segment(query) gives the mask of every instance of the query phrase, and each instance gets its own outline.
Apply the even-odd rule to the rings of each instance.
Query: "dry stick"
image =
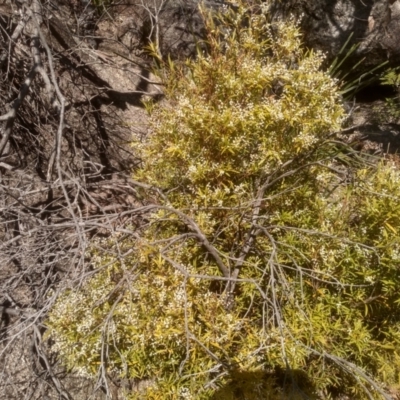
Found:
[[[146,11],[150,15],[151,23],[151,28],[149,34],[147,38],[150,42],[152,39],[153,33],[155,33],[155,48],[158,57],[161,61],[162,57],[160,47],[160,27],[159,16],[162,10],[166,3],[166,0],[162,0],[159,6],[156,5],[156,2],[154,2],[154,9],[153,7],[154,13],[147,4],[145,5],[143,0],[141,0],[141,5]]]
[[[176,214],[184,220],[186,224],[191,230],[195,232],[198,239],[206,250],[209,252],[214,259],[217,265],[224,277],[230,277],[230,271],[222,260],[214,246],[211,244],[193,219],[188,216],[182,212],[178,210],[171,207],[154,205],[154,208],[165,210]]]
[[[230,364],[232,364],[232,363],[228,364],[228,363],[221,360],[220,360],[218,356],[214,354],[211,350],[198,340],[194,334],[188,330],[187,333],[188,338],[193,341],[197,343],[212,359],[223,366],[227,369],[231,369],[231,368]]]
[[[10,339],[8,344],[2,350],[1,354],[7,351],[8,347],[11,345],[12,341],[24,332],[33,327],[39,323],[39,319],[42,314],[46,312],[46,306],[42,309],[35,313],[28,312],[25,310],[19,310],[8,307],[4,308],[3,306],[3,312],[9,314],[7,315],[19,316],[22,322],[20,323],[21,329],[18,333],[14,334]],[[22,327],[23,322],[28,320],[32,320],[23,329]]]
[[[226,303],[228,308],[231,308],[233,305],[233,300],[234,292],[237,280],[241,269],[247,256],[253,245],[256,239],[259,229],[257,225],[258,220],[262,203],[266,189],[271,185],[269,177],[264,184],[259,188],[255,201],[251,221],[251,226],[248,232],[245,242],[238,260],[234,265],[234,269],[231,275],[232,280],[230,281],[225,290],[226,294]]]
[[[0,316],[4,314],[6,314],[12,316],[21,316],[23,312],[24,311],[15,308],[0,306]]]
[[[18,38],[29,19],[31,18],[36,24],[31,40],[31,50],[33,58],[33,66],[21,87],[18,97],[14,100],[10,110],[7,114],[0,116],[0,120],[6,121],[2,138],[0,142],[0,158],[3,153],[7,145],[12,132],[12,129],[19,109],[29,91],[31,85],[38,71],[43,77],[44,71],[41,62],[39,46],[39,30],[38,28],[39,24],[36,19],[36,14],[41,22],[40,9],[40,4],[35,0],[32,4],[32,8],[28,10],[24,18],[19,24],[11,38],[10,46]],[[5,60],[0,59],[0,68]],[[47,90],[48,86],[46,80],[45,80]]]
[[[269,259],[268,264],[270,272],[270,282],[269,287],[271,288],[272,296],[272,303],[274,310],[274,315],[277,321],[280,332],[281,350],[283,358],[287,368],[290,368],[286,352],[285,346],[284,331],[283,333],[284,325],[284,321],[281,313],[281,309],[278,302],[277,297],[277,291],[275,285],[276,280],[275,274],[275,270],[276,264],[272,260],[277,258],[277,247],[275,242],[271,235],[266,231],[267,236],[272,244],[273,250]]]
[[[193,219],[184,213],[172,207],[165,206],[153,204],[136,209],[135,211],[145,211],[147,212],[153,209],[158,209],[167,211],[173,213],[177,215],[183,219],[189,229],[196,233],[197,238],[214,259],[217,265],[224,277],[230,277],[230,273],[229,269],[222,260],[214,246],[211,244],[198,226]],[[156,188],[149,185],[138,183],[140,182],[130,181],[133,183],[146,189],[154,190],[158,192],[162,196],[164,200],[167,200],[165,196],[161,191]],[[122,216],[125,213],[121,213]]]
[[[9,46],[9,50],[7,54],[6,50],[0,57],[0,70],[3,68],[5,63],[7,59],[8,53],[10,56],[16,42],[21,34],[24,28],[30,17],[29,15],[25,15],[20,21],[14,31],[10,39]]]
[[[81,231],[80,224],[74,211],[65,186],[62,174],[61,161],[61,143],[63,135],[64,120],[65,114],[65,98],[62,93],[57,82],[53,61],[53,56],[45,38],[39,27],[36,19],[34,19],[37,26],[40,39],[43,46],[46,52],[49,64],[51,80],[55,90],[60,105],[59,120],[59,124],[56,137],[56,154],[55,159],[58,178],[63,194],[68,206],[68,210],[74,222],[79,241],[82,249],[84,249],[84,245],[85,241]],[[39,0],[33,0],[36,2]]]
[[[269,176],[266,180],[260,187],[255,198],[251,220],[251,224],[245,242],[238,260],[235,264],[231,277],[232,279],[226,287],[225,292],[227,297],[226,301],[228,306],[232,306],[233,296],[237,279],[241,269],[248,254],[252,247],[259,232],[258,221],[260,217],[260,213],[262,202],[264,198],[265,191],[276,183],[285,178],[293,175],[299,171],[319,163],[318,160],[301,166],[283,173],[277,177]],[[281,166],[277,173],[281,170],[294,162],[294,158]]]
[[[61,398],[68,400],[72,400],[71,396],[65,390],[62,386],[60,380],[58,379],[53,371],[51,366],[48,360],[46,355],[41,348],[40,345],[42,342],[42,337],[39,329],[37,325],[33,325],[34,335],[34,346],[36,350],[37,354],[43,361],[46,367],[46,371],[49,375],[57,391]]]
[[[179,370],[179,375],[182,375],[185,364],[189,361],[190,351],[189,329],[188,314],[188,308],[187,287],[187,281],[188,277],[186,276],[185,275],[184,284],[184,303],[185,301],[184,310],[184,321],[186,336],[186,354],[184,360],[180,363]]]
[[[331,361],[346,370],[350,373],[358,375],[363,379],[370,385],[386,400],[393,400],[393,398],[383,391],[376,382],[372,379],[361,369],[354,364],[338,356],[324,352],[320,352],[314,349],[307,346],[303,346],[308,350],[318,356]],[[374,400],[374,398],[366,387],[358,379],[358,383],[360,383],[366,391],[366,395],[367,394],[371,400]]]
[[[120,294],[113,304],[111,309],[106,318],[106,320],[102,329],[101,338],[102,336],[101,347],[101,361],[99,369],[99,375],[97,383],[96,388],[101,387],[105,390],[107,398],[111,397],[110,396],[110,391],[107,378],[107,369],[106,371],[107,363],[109,359],[108,350],[108,345],[105,341],[105,337],[107,334],[107,327],[111,319],[112,321],[113,314],[119,302],[123,296]]]
[[[106,213],[106,209],[99,204],[90,194],[87,190],[80,185],[79,182],[72,177],[69,177],[72,182],[74,182],[76,187],[78,187],[78,190],[81,190],[84,195],[88,197],[88,198],[92,203],[96,205],[103,215],[105,220],[107,221],[107,229],[112,232],[114,229],[110,215]],[[122,258],[121,257],[121,250],[118,241],[115,241],[115,246],[117,249],[118,254],[122,263],[124,262]]]
[[[36,50],[38,46],[38,37],[34,36],[32,39],[31,47],[33,55],[34,64],[24,82],[21,87],[21,88],[17,97],[12,104],[10,110],[7,114],[0,116],[0,120],[6,121],[4,129],[2,138],[0,142],[0,156],[1,156],[8,143],[17,114],[20,107],[29,91],[31,85],[41,65]]]

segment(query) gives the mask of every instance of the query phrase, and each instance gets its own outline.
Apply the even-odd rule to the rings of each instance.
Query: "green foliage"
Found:
[[[361,74],[356,70],[365,62],[366,56],[354,64],[346,68],[344,66],[348,60],[358,48],[359,42],[349,47],[349,43],[353,36],[352,32],[331,64],[327,72],[334,78],[337,79],[340,89],[340,93],[344,99],[351,99],[362,89],[372,84],[378,80],[378,76],[376,72],[389,63],[386,61],[371,69]]]
[[[382,85],[386,85],[393,86],[399,89],[400,85],[400,68],[390,68],[383,74],[380,80]]]
[[[391,122],[397,122],[400,117],[400,96],[398,95],[400,88],[400,68],[390,68],[381,76],[380,81],[382,85],[392,86],[397,92],[396,96],[390,97],[385,99],[385,103],[377,112],[378,120],[384,123]]]
[[[92,259],[99,272],[78,288],[63,293],[52,311],[47,324],[56,350],[70,369],[92,377],[101,367],[120,376],[141,379],[148,384],[126,396],[130,399],[252,399],[329,398],[331,391],[342,392],[355,399],[380,398],[383,386],[400,385],[400,284],[398,268],[400,257],[400,174],[393,163],[383,162],[368,166],[358,154],[339,142],[333,133],[340,129],[344,115],[335,81],[321,69],[322,54],[302,51],[298,28],[291,23],[268,23],[268,5],[264,3],[260,13],[253,14],[241,3],[238,12],[224,12],[216,25],[206,16],[209,52],[183,64],[164,66],[168,100],[160,104],[147,104],[151,117],[151,133],[146,143],[133,143],[144,162],[134,179],[140,180],[144,198],[151,195],[154,202],[139,211],[148,213],[146,229],[128,237],[117,236],[92,245]]]

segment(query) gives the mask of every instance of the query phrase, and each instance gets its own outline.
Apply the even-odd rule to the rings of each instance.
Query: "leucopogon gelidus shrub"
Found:
[[[249,9],[243,0],[234,11],[226,10],[213,19],[204,11],[207,29],[207,51],[183,64],[166,63],[160,70],[166,84],[166,99],[160,103],[148,103],[152,131],[144,142],[132,142],[143,162],[141,168],[134,173],[141,196],[150,200],[139,211],[145,215],[146,227],[130,235],[111,237],[91,246],[92,263],[98,271],[82,285],[64,292],[50,313],[47,325],[54,349],[70,371],[94,377],[101,368],[120,377],[146,381],[146,385],[125,394],[128,399],[245,399],[332,398],[339,392],[353,399],[389,398],[385,391],[399,387],[400,365],[400,172],[395,162],[368,158],[341,142],[339,133],[345,116],[336,82],[321,69],[323,54],[302,49],[299,29],[292,22],[270,22],[267,1]]]

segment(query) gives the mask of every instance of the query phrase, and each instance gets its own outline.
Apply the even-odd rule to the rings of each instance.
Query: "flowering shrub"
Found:
[[[92,254],[98,272],[81,287],[63,293],[51,313],[47,324],[56,350],[70,369],[93,377],[101,367],[120,376],[149,381],[146,385],[125,395],[131,399],[245,399],[328,398],[341,391],[355,399],[387,397],[383,390],[399,385],[400,361],[399,275],[400,241],[397,230],[400,225],[400,174],[393,162],[372,162],[340,142],[334,132],[340,130],[344,115],[335,81],[320,69],[323,55],[302,50],[298,29],[291,23],[269,23],[267,2],[254,13],[242,3],[237,11],[221,13],[217,24],[207,17],[209,52],[181,66],[171,64],[164,71],[167,87],[167,102],[147,105],[151,114],[151,133],[146,143],[134,143],[144,162],[134,179],[142,182],[143,195],[155,200],[137,212],[147,213],[145,229],[133,236],[108,238],[101,247],[93,245]]]

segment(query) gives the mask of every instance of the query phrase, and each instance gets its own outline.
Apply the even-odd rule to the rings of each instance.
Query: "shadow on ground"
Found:
[[[269,372],[263,371],[248,372],[238,371],[233,373],[231,380],[228,384],[218,390],[211,399],[214,400],[285,400],[289,399],[294,400],[318,400],[315,388],[310,379],[303,371],[299,370],[289,369],[285,370],[281,369],[277,369]]]

